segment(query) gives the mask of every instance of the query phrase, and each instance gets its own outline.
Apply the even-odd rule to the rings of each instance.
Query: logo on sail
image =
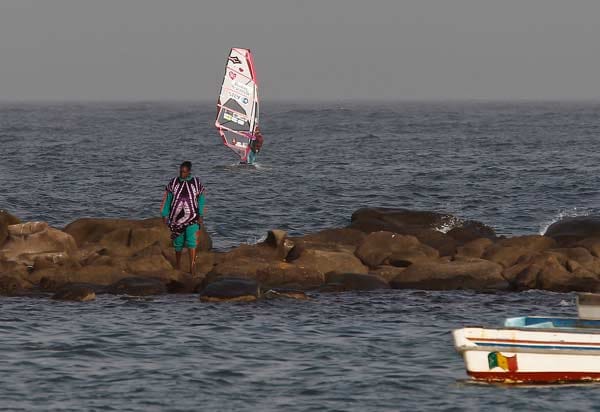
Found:
[[[235,72],[231,71],[229,72],[229,76],[233,81],[236,78],[237,74]]]
[[[228,60],[235,64],[241,64],[241,63],[240,59],[236,56],[232,56],[228,58]]]

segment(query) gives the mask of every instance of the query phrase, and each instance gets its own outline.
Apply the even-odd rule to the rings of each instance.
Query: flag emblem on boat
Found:
[[[517,359],[517,355],[509,357],[503,355],[499,352],[490,352],[488,355],[488,364],[490,370],[496,367],[500,367],[502,369],[506,371],[515,372],[518,370]]]

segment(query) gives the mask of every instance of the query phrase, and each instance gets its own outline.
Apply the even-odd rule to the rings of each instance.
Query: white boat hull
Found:
[[[465,328],[453,331],[453,335],[456,349],[463,356],[467,373],[474,379],[488,381],[515,382],[536,382],[540,383],[586,381],[600,380],[600,332],[583,330],[563,331],[551,330],[511,328],[488,329],[484,328]]]

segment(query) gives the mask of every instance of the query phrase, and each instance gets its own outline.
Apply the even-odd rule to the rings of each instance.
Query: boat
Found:
[[[258,85],[253,56],[249,49],[239,48],[232,48],[227,59],[223,81],[217,104],[217,113],[215,124],[225,146],[235,153],[243,164],[252,164],[256,158],[251,152],[251,145],[257,133],[259,122],[259,112]]]
[[[456,350],[463,356],[467,374],[473,379],[479,381],[513,383],[551,383],[600,381],[600,294],[579,294],[577,299],[578,311],[578,318],[550,317],[516,317],[506,319],[503,326],[498,328],[468,327],[452,331]]]

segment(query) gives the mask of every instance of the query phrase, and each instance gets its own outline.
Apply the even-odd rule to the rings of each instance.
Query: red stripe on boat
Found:
[[[467,371],[468,374],[475,379],[489,381],[509,381],[535,383],[568,382],[600,380],[600,372],[473,372]]]

